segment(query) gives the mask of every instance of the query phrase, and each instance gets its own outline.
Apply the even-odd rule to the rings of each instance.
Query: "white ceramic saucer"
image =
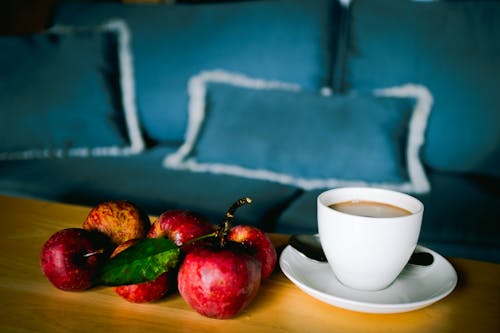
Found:
[[[328,264],[310,259],[292,247],[288,245],[281,254],[279,263],[282,270],[287,277],[304,292],[324,302],[338,307],[361,312],[374,313],[394,313],[411,311],[427,306],[442,299],[452,292],[457,283],[457,275],[451,264],[439,254],[422,246],[417,246],[417,250],[431,253],[434,257],[434,262],[429,266],[420,266],[408,264],[396,280],[386,289],[372,292],[355,290],[347,287],[339,282]]]

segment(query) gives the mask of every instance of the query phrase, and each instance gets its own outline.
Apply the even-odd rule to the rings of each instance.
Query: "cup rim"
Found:
[[[344,202],[350,200],[348,199],[341,201],[335,201],[331,203],[325,203],[325,198],[333,192],[338,192],[345,191],[350,193],[353,192],[357,192],[361,191],[366,192],[370,192],[371,194],[378,193],[384,193],[399,196],[405,200],[410,201],[418,208],[414,209],[409,209],[406,207],[401,207],[411,212],[410,216],[423,213],[424,208],[424,204],[417,198],[409,194],[394,190],[382,188],[372,187],[339,187],[337,188],[329,189],[322,192],[317,196],[317,203],[326,208],[331,209],[329,206],[333,203]],[[379,200],[371,198],[366,200],[395,205],[400,207],[401,205],[394,204],[393,202],[387,202],[387,200]],[[398,217],[387,217],[383,219],[396,219],[401,218],[406,216]],[[363,216],[363,218],[372,219],[381,219],[378,217],[367,217]],[[337,213],[351,215],[346,213],[334,210]],[[364,198],[359,198],[357,199],[364,200]]]

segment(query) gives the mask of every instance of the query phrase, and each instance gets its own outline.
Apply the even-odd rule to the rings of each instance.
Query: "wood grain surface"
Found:
[[[459,275],[458,287],[447,297],[428,307],[407,313],[378,315],[360,313],[341,309],[321,302],[302,292],[281,273],[278,267],[270,278],[264,281],[255,300],[236,319],[222,320],[205,318],[191,309],[177,293],[151,304],[134,304],[121,299],[110,287],[97,287],[81,292],[64,292],[53,287],[41,272],[39,261],[40,250],[43,244],[52,234],[61,229],[71,227],[80,227],[91,208],[50,202],[0,196],[0,310],[0,332],[211,332],[274,332],[459,332],[500,332],[500,265],[496,264],[455,258],[449,258]],[[279,250],[286,245],[289,236],[272,234],[271,238]]]

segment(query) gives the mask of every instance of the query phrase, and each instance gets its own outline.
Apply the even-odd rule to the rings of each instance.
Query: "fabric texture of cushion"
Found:
[[[424,87],[412,85],[377,90],[372,94],[324,95],[300,90],[298,86],[277,81],[266,81],[220,70],[202,72],[191,79],[189,87],[190,97],[189,120],[185,142],[176,153],[165,157],[164,165],[170,168],[236,175],[244,177],[273,181],[306,189],[325,188],[340,186],[378,186],[419,193],[429,191],[430,187],[419,157],[419,150],[422,144],[428,115],[432,104],[432,97]]]
[[[55,16],[56,22],[67,24],[97,24],[111,16],[125,19],[131,28],[135,72],[137,84],[137,101],[140,119],[146,133],[152,140],[175,144],[183,141],[187,118],[187,85],[190,77],[207,68],[226,68],[232,71],[243,72],[256,77],[297,83],[304,87],[315,89],[330,83],[333,48],[336,43],[332,40],[336,25],[332,22],[336,2],[331,0],[288,0],[284,1],[247,1],[228,3],[157,5],[130,5],[103,3],[83,4],[61,4]]]
[[[340,47],[339,61],[335,76],[336,88],[346,91],[350,89],[368,91],[377,87],[398,85],[405,82],[412,82],[426,86],[434,96],[434,105],[423,150],[423,160],[432,168],[444,171],[479,173],[500,176],[500,96],[498,92],[500,73],[500,1],[434,1],[428,2],[379,0],[381,1],[357,0],[350,5],[346,19],[345,44]]]
[[[133,72],[129,49],[129,35],[127,26],[123,21],[115,20],[96,27],[79,27],[57,26],[48,32],[27,36],[0,37],[0,110],[0,159],[20,159],[117,155],[127,155],[142,152],[144,144],[136,113]]]

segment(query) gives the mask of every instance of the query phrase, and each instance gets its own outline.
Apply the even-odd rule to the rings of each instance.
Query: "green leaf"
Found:
[[[100,279],[100,283],[105,285],[112,286],[135,284],[153,280],[170,269],[175,268],[179,260],[180,252],[180,248],[170,240],[166,238],[146,238],[140,240],[134,245],[119,253],[108,261],[101,272]]]

